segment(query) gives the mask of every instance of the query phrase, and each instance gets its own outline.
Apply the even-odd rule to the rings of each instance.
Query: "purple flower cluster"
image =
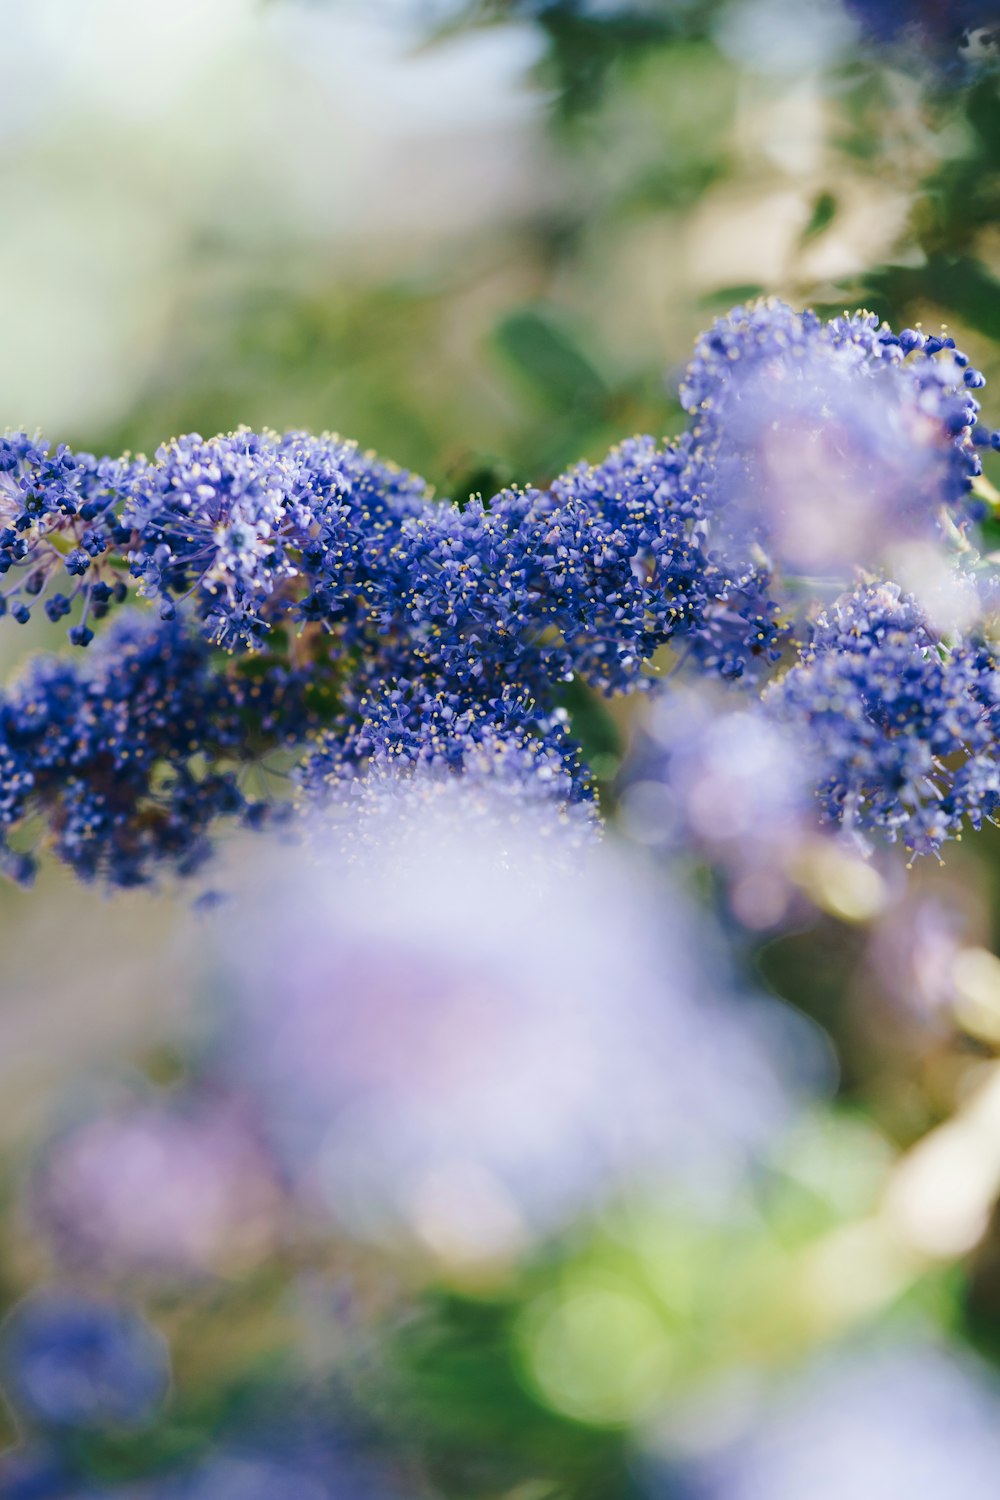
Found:
[[[134,885],[164,867],[184,874],[203,862],[211,824],[222,815],[260,819],[264,803],[247,795],[237,767],[278,746],[296,747],[302,797],[349,804],[363,784],[376,799],[456,773],[566,809],[591,799],[560,705],[567,684],[606,695],[652,685],[667,653],[691,672],[751,685],[770,674],[819,589],[850,587],[859,565],[891,575],[903,543],[928,547],[949,568],[948,549],[971,549],[979,505],[972,492],[981,448],[994,440],[978,419],[981,376],[948,338],[891,330],[866,313],[824,321],[776,302],[735,309],[700,339],[681,391],[691,422],[675,444],[634,437],[595,465],[577,464],[546,488],[508,489],[488,500],[436,501],[421,480],[335,437],[241,431],[208,440],[190,434],[145,459],[97,460],[15,436],[0,443],[0,561],[9,613],[27,622],[36,599],[85,646],[101,618],[133,592],[156,603],[148,624],[128,618],[111,628],[88,666],[41,658],[0,699],[0,828],[7,872],[25,879],[34,861],[18,849],[20,825],[41,811],[59,855],[83,876]],[[993,810],[985,759],[993,727],[987,645],[936,655],[929,638],[913,635],[912,696],[905,733],[874,703],[906,655],[904,620],[887,635],[876,623],[825,646],[822,625],[813,626],[800,662],[768,700],[785,717],[800,715],[833,758],[867,724],[868,762],[829,772],[826,813],[861,826],[880,826],[920,850]],[[941,770],[960,744],[974,770]]]
[[[321,823],[340,831],[345,852],[387,837],[390,826],[407,826],[409,812],[438,803],[445,810],[451,784],[460,777],[464,791],[466,819],[475,808],[480,824],[495,827],[515,813],[574,832],[585,843],[597,827],[593,794],[568,731],[566,714],[561,709],[540,717],[534,702],[522,694],[502,693],[493,701],[463,704],[454,696],[427,697],[406,684],[360,706],[360,719],[340,732],[325,730],[314,739],[295,775],[305,803],[322,809]]]
[[[231,650],[260,647],[283,620],[322,623],[345,649],[371,646],[385,616],[384,585],[405,519],[421,514],[429,499],[423,481],[358,451],[356,444],[294,432],[283,435],[243,431],[205,441],[195,433],[158,449],[153,462],[138,471],[123,508],[123,523],[129,528],[128,561],[142,593],[160,600],[164,617],[189,597],[209,639]]]
[[[0,598],[0,614],[9,613],[18,623],[27,624],[34,604],[41,603],[48,618],[55,622],[78,611],[78,621],[69,629],[72,643],[86,646],[94,637],[89,621],[102,619],[113,602],[121,602],[126,596],[119,553],[129,534],[119,515],[124,498],[140,467],[129,460],[96,459],[90,454],[74,454],[62,444],[54,452],[22,433],[0,438],[0,573],[7,581]]]
[[[182,621],[162,622],[126,613],[82,662],[42,656],[29,662],[26,671],[0,694],[0,851],[7,874],[29,882],[36,866],[33,854],[10,843],[10,836],[34,815],[45,818],[56,854],[85,880],[101,877],[118,887],[144,884],[162,867],[185,875],[200,866],[208,851],[207,829],[219,817],[232,816],[254,823],[268,814],[268,803],[250,798],[238,783],[236,767],[262,750],[300,739],[311,722],[307,693],[301,678],[279,664],[259,676],[244,676],[214,662],[209,646]]]
[[[844,577],[856,564],[871,568],[885,560],[887,548],[903,539],[935,536],[943,509],[958,524],[979,514],[970,494],[971,480],[982,471],[976,443],[990,441],[990,434],[978,426],[979,404],[973,394],[985,381],[948,337],[930,338],[913,329],[896,335],[869,313],[823,322],[810,312],[797,313],[782,304],[762,303],[728,313],[700,340],[682,386],[682,400],[692,417],[694,438],[685,484],[704,497],[703,508],[713,518],[718,544],[728,558],[750,557],[758,547],[778,566],[794,574]]]
[[[818,617],[798,661],[764,696],[765,709],[777,720],[793,726],[805,737],[824,820],[861,833],[875,829],[917,853],[936,852],[945,839],[958,835],[966,819],[976,828],[1000,806],[1000,778],[997,761],[997,731],[1000,726],[1000,677],[991,649],[974,639],[949,646],[935,634],[916,602],[890,583],[865,587],[843,597]]]
[[[243,431],[205,441],[193,434],[160,449],[151,463],[101,463],[60,450],[53,457],[23,436],[10,440],[12,539],[6,564],[18,570],[16,597],[37,595],[37,575],[53,572],[57,561],[82,579],[111,551],[167,619],[187,599],[210,640],[229,649],[261,647],[283,621],[324,626],[345,650],[376,651],[381,676],[417,665],[425,676],[456,684],[501,680],[509,669],[545,685],[575,673],[606,691],[627,684],[656,647],[677,631],[698,624],[706,604],[725,590],[701,544],[697,506],[680,486],[681,455],[646,438],[626,443],[595,469],[581,464],[547,490],[505,491],[486,504],[476,496],[465,508],[434,501],[422,481],[337,439]],[[101,477],[100,526],[93,525],[95,477]]]
[[[66,1270],[113,1278],[158,1278],[174,1281],[205,1276],[255,1262],[277,1241],[281,1211],[286,1207],[276,1167],[239,1110],[205,1086],[198,1091],[130,1100],[60,1131],[46,1146],[31,1187],[31,1220]]]

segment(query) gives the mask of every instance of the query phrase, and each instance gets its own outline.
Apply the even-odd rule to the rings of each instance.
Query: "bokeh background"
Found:
[[[178,432],[266,426],[337,430],[422,473],[451,497],[543,480],[639,430],[668,435],[679,423],[676,386],[695,334],[731,303],[766,293],[828,313],[866,305],[899,325],[946,326],[987,377],[986,419],[1000,420],[1000,110],[995,73],[961,74],[918,49],[876,50],[838,0],[226,0],[0,0],[0,410],[3,422],[98,452],[149,451]],[[943,1206],[914,1260],[897,1257],[863,1225],[910,1146],[957,1114],[1000,1043],[1000,849],[991,829],[936,867],[921,867],[894,925],[872,934],[867,877],[839,871],[818,884],[818,912],[796,932],[752,947],[746,961],[763,983],[825,1027],[838,1046],[839,1081],[773,1171],[758,1212],[724,1231],[654,1214],[567,1246],[497,1290],[443,1281],[393,1329],[392,1352],[372,1351],[312,1265],[297,1283],[298,1324],[340,1329],[369,1419],[403,1411],[435,1480],[455,1495],[617,1496],[637,1482],[625,1435],[674,1368],[739,1370],[806,1344],[817,1326],[909,1305],[986,1356],[1000,1355],[1000,1232],[968,1231],[964,1200],[948,1219],[949,1158],[921,1191]],[[169,1085],[196,1030],[205,981],[201,931],[185,893],[99,895],[46,868],[34,893],[0,889],[0,1136],[12,1204],[38,1142],[79,1100],[140,1078]],[[287,1268],[263,1267],[170,1314],[194,1397],[163,1439],[166,1451],[213,1427],[222,1405],[261,1399],[254,1381],[287,1332]],[[609,776],[636,714],[580,704],[581,732]],[[13,1301],[45,1258],[13,1211],[0,1277]],[[989,1205],[997,1132],[993,1120],[960,1138]],[[398,1287],[363,1276],[344,1247],[326,1252],[368,1308],[392,1302]],[[4,669],[63,634],[35,624],[0,639]],[[815,1287],[807,1315],[781,1300],[790,1265]],[[93,1458],[109,1472],[136,1462],[127,1446]],[[955,980],[955,952],[976,954]],[[655,1267],[681,1268],[668,1289]]]

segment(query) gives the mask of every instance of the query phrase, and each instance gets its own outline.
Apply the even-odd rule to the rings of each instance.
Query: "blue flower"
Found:
[[[8,836],[35,813],[46,819],[55,853],[85,879],[101,878],[121,887],[146,883],[161,870],[187,874],[200,867],[210,852],[208,829],[218,818],[238,816],[256,821],[269,809],[243,795],[234,768],[269,746],[300,742],[313,722],[301,678],[278,663],[261,676],[244,676],[214,664],[209,646],[181,618],[170,623],[124,614],[84,665],[40,656],[0,697],[0,835],[6,872],[24,880],[30,878],[34,862],[8,845]]]
[[[0,574],[9,578],[2,596],[14,619],[26,622],[34,600],[43,599],[52,582],[68,573],[79,580],[67,602],[71,609],[79,600],[82,630],[86,631],[92,600],[98,587],[121,599],[123,593],[109,582],[128,534],[122,527],[120,513],[125,497],[143,466],[127,456],[117,460],[73,452],[63,445],[53,450],[22,432],[0,437]]]
[[[34,1446],[14,1449],[0,1453],[0,1500],[110,1500],[109,1492],[103,1488],[97,1489],[90,1480],[79,1472],[79,1466],[66,1452],[63,1447]]]
[[[872,315],[861,313],[824,323],[811,312],[797,313],[781,302],[762,302],[732,310],[700,339],[680,393],[692,420],[690,457],[685,481],[701,498],[713,542],[732,568],[750,567],[757,548],[792,574],[845,576],[857,564],[873,569],[900,540],[941,536],[942,511],[961,527],[982,511],[971,495],[971,482],[981,469],[976,443],[989,438],[978,430],[979,403],[971,393],[984,382],[949,338],[931,338],[910,329],[897,336]]]
[[[860,832],[879,831],[916,853],[936,852],[944,840],[958,836],[966,818],[976,827],[1000,805],[997,769],[997,729],[1000,724],[1000,680],[992,654],[984,643],[968,640],[949,645],[935,634],[916,602],[891,584],[874,584],[844,596],[818,618],[797,663],[763,696],[768,713],[802,731],[823,819]]]
[[[158,450],[154,462],[143,470],[124,509],[123,522],[132,528],[131,566],[146,595],[170,599],[193,594],[211,640],[229,648],[261,646],[275,623],[287,615],[339,628],[362,615],[373,572],[400,519],[427,502],[423,483],[332,436],[314,439],[303,433],[278,434],[242,430],[205,441],[194,433]]]
[[[325,826],[339,826],[345,850],[353,850],[393,839],[409,815],[439,805],[447,815],[451,784],[460,781],[463,816],[468,822],[475,814],[480,830],[502,828],[506,820],[531,819],[536,829],[557,827],[565,845],[592,839],[596,831],[596,809],[563,713],[541,716],[533,701],[510,690],[491,702],[464,703],[459,697],[427,696],[406,682],[361,705],[361,720],[346,730],[324,732],[315,739],[297,772],[303,802],[314,822],[318,811]]]
[[[328,803],[430,795],[446,771],[566,810],[588,801],[559,711],[566,682],[608,695],[652,685],[669,652],[690,671],[753,684],[772,670],[816,591],[814,573],[838,580],[862,561],[886,572],[900,541],[966,549],[979,508],[971,487],[990,432],[978,422],[980,375],[947,337],[892,330],[867,313],[825,321],[775,302],[735,309],[700,339],[681,392],[692,420],[675,444],[636,436],[595,464],[576,464],[545,488],[510,489],[463,504],[435,500],[422,480],[332,435],[240,431],[206,440],[192,433],[160,448],[152,459],[99,460],[14,435],[0,441],[0,570],[14,579],[0,596],[0,613],[27,624],[36,602],[83,647],[129,592],[123,565],[155,609],[148,628],[128,622],[107,634],[88,671],[40,660],[0,700],[0,862],[15,878],[29,879],[33,857],[18,848],[17,830],[37,811],[47,820],[57,853],[84,877],[141,884],[161,868],[187,874],[207,858],[214,822],[235,815],[257,825],[268,808],[245,798],[235,768],[271,746],[294,746],[306,756],[298,778],[307,800],[321,791]],[[880,752],[886,789],[875,798],[872,766],[831,782],[828,811],[860,827],[869,819],[922,848],[992,813],[997,797],[978,738],[960,769],[943,766],[954,708],[931,733],[884,734]],[[772,700],[819,719],[805,684],[847,673],[857,642],[825,659],[821,621],[801,662]],[[984,723],[992,668],[965,649],[947,654],[947,672],[972,674]],[[851,699],[855,728],[869,721]]]
[[[915,3],[911,0],[845,0],[846,8],[857,20],[865,37],[876,43],[909,53],[913,61],[924,69],[936,65],[947,68],[960,62],[975,64],[997,59],[999,43],[996,8],[985,0],[940,0],[936,3]]]
[[[109,1429],[142,1427],[154,1418],[169,1389],[170,1367],[166,1341],[132,1308],[61,1291],[47,1290],[24,1299],[13,1311],[2,1332],[3,1386],[15,1409],[28,1421],[50,1429]]]
[[[230,1434],[195,1461],[153,1482],[149,1500],[400,1500],[399,1476],[379,1462],[351,1433],[334,1430],[326,1412],[320,1419],[309,1409],[317,1404],[301,1392],[294,1410],[286,1400],[275,1403],[272,1395],[266,1412],[257,1413],[257,1420],[241,1432]]]

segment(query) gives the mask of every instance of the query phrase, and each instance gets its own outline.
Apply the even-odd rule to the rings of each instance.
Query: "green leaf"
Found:
[[[500,322],[493,335],[495,345],[515,373],[530,389],[533,396],[541,399],[554,409],[599,407],[607,398],[608,393],[604,381],[568,331],[548,311],[537,309],[522,309],[511,314]]]
[[[838,201],[832,193],[825,191],[818,195],[814,202],[810,218],[801,234],[799,242],[802,247],[821,235],[831,224],[838,210]]]
[[[707,309],[726,308],[750,301],[765,294],[765,288],[756,282],[725,286],[703,295],[698,300],[697,306]]]

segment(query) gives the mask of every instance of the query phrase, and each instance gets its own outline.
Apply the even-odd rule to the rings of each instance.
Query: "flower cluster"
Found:
[[[42,603],[47,618],[55,622],[72,614],[78,605],[79,618],[69,631],[72,643],[85,646],[94,638],[90,620],[102,619],[113,602],[121,602],[126,596],[120,551],[130,536],[120,514],[125,496],[143,466],[128,460],[96,459],[90,454],[74,454],[62,444],[54,452],[22,433],[0,438],[0,573],[6,580],[0,599],[0,614],[9,613],[19,624],[27,624],[34,604]]]
[[[776,564],[795,574],[843,576],[853,565],[878,566],[892,543],[935,535],[943,511],[957,524],[979,514],[969,490],[981,467],[976,444],[990,442],[990,434],[978,426],[979,404],[973,394],[985,381],[948,337],[930,338],[913,329],[895,335],[869,313],[823,321],[778,304],[764,303],[730,312],[700,340],[682,386],[682,399],[694,422],[688,485],[705,496],[704,509],[716,520],[717,543],[730,557],[748,556],[761,547]]]
[[[161,600],[161,613],[168,615],[189,596],[209,638],[228,649],[261,646],[280,620],[290,616],[299,624],[317,621],[333,632],[344,649],[372,644],[371,631],[383,621],[390,557],[406,517],[421,514],[429,501],[423,481],[358,451],[356,444],[294,432],[283,435],[243,431],[205,441],[195,433],[163,447],[137,475],[123,509],[123,522],[129,529],[128,560],[144,594]]]
[[[12,851],[28,814],[43,813],[59,854],[82,875],[132,885],[164,867],[183,873],[203,862],[211,823],[224,813],[260,819],[267,799],[249,798],[236,767],[279,745],[297,749],[300,800],[370,809],[400,795],[424,796],[451,773],[551,806],[586,823],[591,796],[561,707],[567,684],[605,695],[651,686],[670,655],[689,672],[753,686],[771,673],[818,591],[849,584],[859,563],[891,575],[903,542],[932,549],[932,572],[971,552],[981,505],[974,492],[981,447],[995,440],[979,420],[980,375],[947,337],[893,331],[866,313],[829,320],[767,302],[733,310],[700,339],[681,389],[691,422],[674,444],[634,437],[596,464],[577,464],[544,488],[507,489],[489,500],[436,501],[422,480],[335,437],[249,432],[177,439],[148,459],[99,460],[45,447],[21,434],[0,445],[0,565],[14,577],[5,597],[15,618],[26,621],[37,598],[53,619],[72,616],[71,640],[88,645],[96,622],[133,590],[156,605],[146,625],[129,616],[109,631],[89,667],[39,659],[0,701],[0,827],[7,871],[25,878],[33,861]],[[802,718],[830,757],[826,813],[859,826],[880,826],[915,849],[934,848],[965,819],[992,815],[994,793],[985,770],[993,726],[989,650],[984,642],[943,653],[901,619],[888,633],[874,622],[824,645],[827,624],[813,624],[800,662],[769,698],[773,713]],[[904,733],[874,703],[902,662],[909,630],[918,667]],[[863,724],[871,741],[863,764],[850,737]],[[961,745],[971,768],[941,769]]]
[[[995,812],[1000,796],[996,757],[1000,679],[990,650],[971,641],[949,647],[935,635],[915,601],[890,584],[868,586],[846,596],[819,617],[798,662],[765,695],[765,707],[777,719],[795,725],[806,738],[824,819],[862,833],[876,828],[918,854],[938,850],[944,840],[959,833],[966,818],[975,826]]]
[[[541,717],[531,698],[507,691],[491,701],[464,703],[455,695],[429,697],[402,683],[377,700],[360,704],[360,718],[339,732],[326,729],[314,739],[295,775],[303,802],[328,833],[337,828],[345,853],[394,836],[409,826],[408,814],[438,805],[446,817],[454,780],[461,778],[466,819],[474,813],[482,830],[529,817],[536,828],[569,829],[584,843],[593,836],[596,824],[592,790],[582,773],[576,749],[568,735],[567,716],[561,709]]]
[[[877,1237],[893,1298],[923,1270],[886,1207],[893,1148],[880,1140],[844,1202],[812,1201],[821,1133],[801,1107],[835,1082],[822,1031],[733,971],[726,949],[790,927],[812,906],[858,923],[887,912],[901,861],[866,865],[858,846],[880,836],[921,854],[1000,813],[1000,666],[990,618],[999,585],[978,529],[981,378],[948,340],[891,331],[866,314],[828,321],[772,303],[737,309],[702,338],[682,388],[691,421],[673,444],[638,437],[550,482],[461,503],[435,500],[421,480],[336,438],[266,432],[180,438],[146,459],[101,462],[14,437],[2,451],[10,614],[27,621],[35,598],[89,650],[31,658],[0,695],[0,860],[14,878],[31,878],[35,827],[80,878],[128,887],[203,867],[221,821],[255,827],[285,813],[308,823],[313,847],[244,860],[239,839],[222,881],[233,897],[201,928],[215,1000],[180,1047],[152,1048],[141,1084],[112,1087],[60,1117],[23,1182],[21,1223],[55,1283],[17,1301],[0,1336],[0,1383],[18,1424],[17,1447],[0,1457],[0,1495],[12,1500],[103,1493],[160,1500],[322,1500],[396,1493],[329,1415],[373,1404],[373,1314],[406,1283],[497,1290],[519,1394],[577,1421],[651,1420],[665,1395],[687,1429],[645,1492],[723,1500],[872,1489],[849,1455],[879,1426],[885,1490],[949,1480],[939,1434],[951,1425],[968,1441],[971,1474],[991,1475],[996,1395],[971,1371],[952,1379],[929,1350],[868,1382],[847,1365],[804,1376],[789,1406],[765,1393],[740,1434],[726,1405],[723,1448],[709,1442],[722,1359],[701,1360],[686,1384],[684,1348],[707,1349],[701,1308],[719,1304],[755,1394],[742,1301],[755,1328],[786,1316],[758,1252],[778,1227],[782,1285],[827,1284],[859,1227]],[[937,922],[927,950],[937,967],[926,1000],[950,1022],[973,976],[995,1037],[995,960]],[[218,1362],[227,1426],[210,1447],[194,1371],[217,1309],[268,1308],[259,1330]],[[796,1310],[768,1361],[860,1315],[851,1303],[816,1334]],[[471,1477],[471,1491],[527,1492],[535,1481],[515,1467]],[[870,970],[912,938],[902,900]],[[697,879],[704,902],[689,901],[652,849]],[[924,1423],[915,1461],[898,1418],[908,1400]],[[599,784],[625,838],[597,839]],[[776,1145],[794,1119],[803,1127],[802,1162]],[[246,1403],[252,1390],[271,1415],[264,1429]],[[374,1284],[392,1249],[392,1290]],[[619,777],[617,745],[638,722]],[[458,1468],[442,1493],[470,1489]],[[599,702],[635,689],[632,707]],[[467,1316],[448,1295],[439,1316]]]
[[[208,853],[207,829],[218,817],[233,816],[255,823],[268,814],[269,801],[250,797],[237,780],[236,766],[261,750],[301,739],[311,720],[303,680],[279,664],[258,676],[243,676],[215,663],[208,643],[191,632],[184,621],[166,622],[126,613],[82,663],[40,656],[0,695],[0,849],[6,871],[21,881],[31,880],[35,856],[10,844],[10,834],[34,815],[41,814],[50,828],[55,853],[85,880],[101,877],[118,886],[143,884],[161,867],[185,874],[197,868]]]

